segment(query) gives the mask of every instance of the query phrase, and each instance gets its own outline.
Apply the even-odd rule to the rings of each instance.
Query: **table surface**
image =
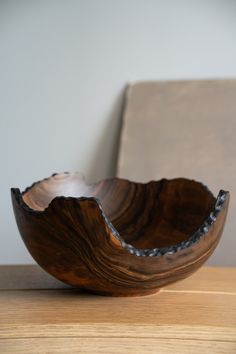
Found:
[[[0,266],[0,353],[99,353],[182,353],[219,353],[236,354],[236,268],[216,268],[204,267],[187,279],[162,289],[158,294],[144,297],[116,298],[90,295],[68,286],[51,277],[37,266]]]

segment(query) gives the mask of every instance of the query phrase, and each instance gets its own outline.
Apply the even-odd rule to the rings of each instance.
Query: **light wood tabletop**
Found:
[[[155,295],[143,297],[119,298],[90,295],[67,286],[48,275],[37,266],[0,266],[0,353],[110,353],[182,353],[211,353],[236,354],[236,268],[216,268],[204,267],[187,279],[165,288]]]

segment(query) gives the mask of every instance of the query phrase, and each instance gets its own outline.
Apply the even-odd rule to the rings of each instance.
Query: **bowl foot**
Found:
[[[90,290],[85,289],[81,290],[86,293],[87,293],[100,296],[119,297],[137,297],[148,296],[156,294],[160,292],[160,289],[156,289],[138,290],[130,290],[130,292],[109,291]]]

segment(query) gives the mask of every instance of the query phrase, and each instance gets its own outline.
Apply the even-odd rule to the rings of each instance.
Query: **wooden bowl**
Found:
[[[64,282],[88,291],[105,295],[121,296],[144,295],[156,292],[159,288],[188,276],[200,267],[213,252],[222,234],[229,202],[229,193],[221,190],[216,199],[204,185],[196,181],[180,178],[169,180],[164,179],[143,184],[117,178],[104,180],[88,186],[79,173],[61,173],[50,177],[34,184],[22,193],[18,188],[11,188],[14,211],[18,227],[24,242],[30,253],[38,264],[49,273]]]

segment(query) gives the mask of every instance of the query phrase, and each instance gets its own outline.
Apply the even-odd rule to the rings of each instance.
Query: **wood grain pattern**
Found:
[[[20,353],[24,354],[47,353],[79,353],[116,354],[141,354],[166,353],[195,354],[200,352],[204,353],[221,354],[235,354],[235,342],[214,341],[214,342],[206,340],[202,341],[188,340],[164,339],[142,338],[83,338],[60,338],[56,340],[53,338],[34,338],[32,339],[23,339],[5,340],[2,348],[5,353]]]
[[[50,290],[54,289],[56,290],[65,289],[78,292],[78,290],[58,280],[45,271],[40,267],[36,265],[2,265],[0,268],[0,290]],[[177,292],[180,291],[189,292],[187,291],[206,293],[213,292],[222,293],[220,292],[236,293],[236,272],[235,268],[206,267],[202,267],[190,277],[167,286],[160,291],[173,291]]]
[[[158,294],[146,297],[126,298],[108,298],[86,294],[73,288],[61,288],[61,282],[56,289],[55,280],[35,266],[15,267],[6,267],[0,267],[0,283],[3,289],[13,290],[0,290],[0,353],[7,353],[109,353],[140,353],[144,354],[153,353],[199,353],[199,349],[204,353],[214,354],[218,353],[235,354],[236,348],[236,269],[210,268],[203,267],[191,277],[161,290]],[[32,285],[35,278],[39,280],[34,289]],[[17,284],[26,290],[17,290]],[[9,277],[12,281],[9,287]]]
[[[217,200],[207,188],[200,183],[182,178],[171,180],[154,181],[144,184],[118,179],[105,180],[92,185],[86,185],[80,174],[65,173],[51,177],[33,185],[22,194],[18,189],[12,189],[12,200],[17,223],[22,237],[29,251],[40,266],[61,281],[83,289],[102,294],[119,296],[144,295],[153,293],[163,286],[184,278],[191,274],[205,262],[214,250],[221,236],[227,212],[229,197],[228,192],[220,192]]]

